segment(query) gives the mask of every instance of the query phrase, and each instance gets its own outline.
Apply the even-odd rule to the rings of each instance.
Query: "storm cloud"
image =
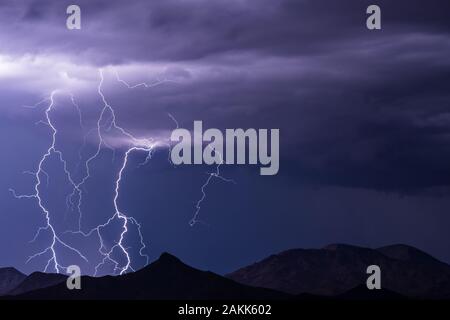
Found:
[[[182,80],[179,85],[151,94],[152,110],[170,110],[182,120],[202,119],[217,127],[280,127],[282,134],[282,154],[287,170],[280,171],[303,182],[403,191],[408,191],[449,186],[450,180],[448,138],[448,113],[450,69],[449,5],[447,1],[431,1],[420,7],[417,1],[379,1],[383,16],[383,29],[372,33],[365,28],[365,10],[369,1],[257,1],[164,1],[135,1],[128,3],[105,1],[82,1],[78,3],[82,9],[82,30],[70,32],[65,27],[67,1],[30,1],[2,2],[1,55],[17,58],[29,55],[48,58],[59,57],[68,63],[88,65],[93,68],[117,65],[159,66],[161,75]],[[136,107],[135,112],[141,120],[146,112]],[[136,79],[146,71],[136,71],[129,75]],[[97,81],[93,73],[90,80]]]

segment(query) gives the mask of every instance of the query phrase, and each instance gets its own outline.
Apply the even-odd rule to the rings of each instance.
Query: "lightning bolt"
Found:
[[[100,263],[96,265],[94,275],[98,274],[100,268],[108,262],[113,263],[115,273],[123,274],[129,270],[134,271],[130,254],[124,243],[125,238],[129,230],[129,224],[135,225],[140,241],[139,255],[146,259],[146,264],[148,264],[149,259],[148,255],[144,254],[146,247],[141,229],[141,225],[135,218],[127,216],[119,209],[118,200],[120,193],[120,185],[122,181],[123,175],[128,163],[130,154],[135,151],[139,151],[147,153],[147,159],[150,159],[153,151],[157,144],[151,139],[140,139],[135,137],[125,129],[117,124],[115,110],[107,101],[102,89],[104,81],[103,70],[99,70],[100,80],[99,84],[97,88],[97,92],[103,102],[103,106],[98,119],[96,129],[98,141],[96,151],[85,163],[86,174],[79,184],[75,185],[74,191],[71,196],[72,197],[78,194],[78,202],[77,207],[79,214],[79,229],[76,231],[66,231],[73,234],[80,234],[86,238],[96,233],[99,239],[100,246],[98,250],[103,257]],[[83,232],[81,228],[81,221],[82,217],[81,210],[81,204],[82,194],[81,187],[91,177],[91,164],[99,155],[103,146],[109,147],[102,134],[102,122],[106,120],[108,122],[106,126],[106,132],[114,129],[118,131],[124,136],[130,139],[132,146],[126,150],[123,161],[115,182],[115,189],[113,203],[115,211],[106,223],[99,225],[87,232]],[[118,241],[108,249],[106,248],[105,241],[102,235],[102,230],[111,224],[116,219],[122,221],[122,230]],[[116,249],[124,255],[126,262],[124,266],[120,267],[118,261],[112,257]],[[158,82],[155,86],[164,82]]]
[[[37,124],[44,124],[50,128],[51,134],[51,141],[48,148],[41,157],[36,171],[24,171],[35,178],[34,190],[33,194],[18,194],[13,188],[9,190],[16,199],[34,199],[43,215],[45,223],[37,231],[31,242],[35,242],[43,232],[49,233],[51,240],[47,247],[28,258],[27,263],[39,257],[48,256],[44,272],[52,269],[59,274],[68,268],[60,262],[59,247],[76,254],[79,258],[89,263],[87,257],[78,249],[62,240],[61,234],[67,234],[77,235],[87,238],[95,235],[98,239],[99,263],[95,265],[94,276],[97,276],[101,268],[108,264],[112,264],[114,268],[113,274],[122,274],[134,270],[131,252],[125,244],[127,236],[133,227],[139,238],[139,246],[138,253],[148,264],[149,256],[145,254],[146,246],[142,232],[142,225],[133,217],[126,214],[120,207],[118,201],[125,172],[129,163],[129,156],[135,152],[147,153],[145,161],[139,165],[148,164],[156,147],[166,146],[169,150],[169,162],[172,145],[170,141],[155,141],[151,138],[138,138],[122,127],[117,124],[115,108],[108,103],[103,91],[104,81],[103,69],[100,69],[97,93],[102,102],[102,107],[94,129],[89,130],[84,137],[82,146],[79,151],[79,162],[76,166],[75,172],[83,160],[82,151],[86,144],[88,136],[95,132],[98,140],[95,151],[84,163],[84,175],[76,182],[69,170],[63,152],[57,148],[58,129],[51,119],[51,113],[55,108],[55,95],[64,93],[57,90],[51,92],[50,96],[32,106],[23,106],[27,108],[35,108],[43,104],[48,103],[44,113],[45,119],[37,122]],[[112,200],[114,211],[105,223],[96,226],[87,231],[83,231],[83,215],[82,208],[83,204],[84,186],[91,177],[92,164],[98,157],[104,147],[112,150],[114,160],[116,149],[109,145],[104,134],[113,130],[117,131],[130,142],[130,146],[126,149],[114,183],[114,196]],[[44,201],[41,190],[44,176],[48,187],[50,177],[44,168],[48,160],[55,155],[62,165],[65,176],[72,190],[67,196],[66,203],[68,209],[76,210],[78,217],[77,229],[64,231],[60,234],[52,222],[52,216]],[[195,212],[188,225],[193,226],[201,221],[199,217],[201,206],[207,197],[207,188],[214,179],[235,183],[233,180],[224,178],[220,172],[220,168],[223,163],[222,157],[219,153],[221,161],[216,167],[214,172],[208,173],[208,177],[201,187],[201,196],[195,205]],[[144,88],[152,88],[167,82],[176,82],[169,79],[159,79],[155,82],[149,84],[144,82],[132,85],[120,78],[119,73],[115,71],[117,81],[129,89]],[[108,247],[106,239],[103,234],[104,229],[111,226],[113,222],[120,222],[120,232],[116,241]],[[84,132],[84,126],[81,110],[73,94],[69,93],[70,101],[78,114],[80,127]],[[169,112],[169,116],[179,129],[178,121]],[[125,263],[119,263],[117,255],[123,256]]]
[[[220,168],[223,163],[223,156],[216,149],[215,152],[219,155],[220,161],[217,165],[214,172],[207,173],[208,177],[207,178],[201,187],[201,196],[198,200],[195,205],[195,211],[193,216],[189,223],[191,227],[195,226],[197,223],[201,223],[207,225],[207,223],[199,219],[202,203],[206,200],[207,196],[207,189],[209,185],[214,179],[218,179],[228,183],[237,184],[234,180],[223,177],[220,172]],[[208,145],[211,150],[214,150]]]
[[[201,208],[202,203],[206,200],[207,196],[207,189],[211,181],[215,179],[219,179],[225,182],[236,184],[234,180],[223,177],[220,172],[220,168],[223,163],[223,156],[216,149],[215,151],[219,156],[221,162],[218,163],[214,172],[207,173],[208,177],[202,185],[200,189],[201,193],[201,196],[195,204],[195,208],[194,214],[190,221],[189,220],[189,225],[192,227],[199,223],[207,225],[207,223],[199,219]],[[175,124],[177,130],[179,127],[179,123],[172,114],[168,113],[168,115],[172,120]],[[170,156],[171,152],[171,144],[169,147],[169,162],[172,163]],[[209,144],[208,146],[212,151],[213,149]]]
[[[66,249],[75,253],[81,258],[87,262],[88,260],[79,250],[69,245],[61,239],[52,223],[51,216],[42,199],[40,188],[42,183],[41,179],[41,175],[45,175],[47,178],[47,184],[49,176],[43,168],[46,161],[53,155],[57,155],[63,165],[65,173],[70,181],[73,182],[71,177],[67,170],[67,164],[63,157],[62,153],[56,147],[56,139],[58,131],[52,122],[50,117],[50,113],[54,107],[54,98],[58,91],[53,91],[47,100],[49,104],[45,111],[45,119],[44,123],[49,126],[52,133],[51,136],[51,144],[38,163],[38,168],[36,172],[26,172],[33,174],[35,179],[34,193],[27,195],[18,195],[15,190],[11,188],[10,190],[14,197],[18,199],[35,199],[44,216],[45,222],[44,226],[40,227],[37,231],[32,241],[33,243],[39,237],[41,233],[45,231],[49,233],[51,238],[51,244],[43,250],[29,257],[27,263],[36,258],[45,255],[50,255],[44,270],[45,273],[53,264],[53,269],[58,273],[60,273],[62,269],[67,269],[67,266],[63,266],[59,261],[56,249],[56,246],[59,245]],[[37,104],[43,103],[43,100]]]

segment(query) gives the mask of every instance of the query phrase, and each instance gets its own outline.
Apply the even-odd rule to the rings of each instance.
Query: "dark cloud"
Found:
[[[137,1],[126,5],[119,1],[81,1],[83,27],[81,31],[70,32],[65,29],[65,9],[69,2],[39,1],[20,1],[8,9],[23,14],[14,16],[8,13],[1,38],[6,44],[2,49],[3,54],[63,54],[74,61],[89,61],[95,65],[134,62],[163,63],[169,66],[165,74],[185,80],[183,84],[150,93],[152,112],[170,110],[178,114],[182,122],[203,118],[213,126],[255,126],[278,127],[282,129],[283,156],[287,163],[294,163],[286,173],[304,175],[319,183],[392,190],[418,189],[450,185],[450,174],[446,165],[450,156],[448,149],[448,85],[450,78],[450,44],[448,15],[450,8],[448,1],[430,1],[425,5],[419,1],[380,1],[384,28],[378,32],[369,32],[365,27],[367,1],[258,1],[257,7],[254,1],[165,1]],[[148,112],[140,101],[145,97],[137,96],[135,106],[136,119],[132,114],[126,114],[131,125],[142,129],[149,124],[140,122]],[[195,77],[196,69],[202,69],[201,76]]]
[[[83,17],[83,30],[70,33],[65,29],[65,9],[71,3],[67,1],[41,1],[19,1],[4,11],[3,19],[5,23],[3,40],[14,38],[16,43],[8,50],[23,53],[29,51],[62,52],[79,55],[83,59],[90,59],[97,63],[115,63],[119,61],[142,60],[185,60],[198,59],[229,52],[255,52],[268,55],[295,55],[320,54],[349,48],[344,44],[350,40],[370,38],[365,27],[365,9],[371,3],[367,1],[333,1],[329,0],[317,2],[304,0],[262,1],[214,1],[196,0],[186,1],[164,0],[124,2],[118,1],[79,1]],[[448,14],[450,6],[446,0],[432,0],[423,6],[421,1],[379,1],[383,11],[384,34],[424,32],[448,32]]]

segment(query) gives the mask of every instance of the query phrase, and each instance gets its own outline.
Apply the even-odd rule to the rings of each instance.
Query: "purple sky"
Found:
[[[201,196],[201,187],[212,167],[173,167],[167,161],[167,150],[159,150],[147,165],[139,166],[146,154],[131,155],[119,200],[122,209],[141,222],[149,256],[153,259],[163,251],[169,251],[195,266],[223,273],[282,250],[294,247],[319,247],[332,242],[343,242],[374,247],[398,242],[414,245],[449,263],[450,192],[450,93],[450,5],[448,0],[416,1],[375,1],[382,8],[382,30],[372,32],[365,28],[365,8],[374,1],[226,0],[76,1],[82,11],[82,30],[69,31],[65,27],[67,1],[0,1],[0,142],[3,151],[0,166],[0,265],[11,265],[28,272],[43,269],[48,258],[40,257],[26,264],[28,256],[45,249],[50,239],[44,234],[33,243],[28,243],[45,221],[34,200],[15,200],[8,188],[24,193],[33,193],[33,177],[22,172],[35,171],[41,156],[49,146],[51,135],[48,126],[35,123],[44,119],[45,103],[33,109],[22,107],[36,104],[55,90],[60,90],[51,116],[58,129],[57,147],[67,156],[68,169],[77,180],[84,175],[78,152],[83,145],[83,137],[95,127],[102,105],[98,90],[100,68],[104,75],[103,91],[109,103],[115,107],[118,123],[136,136],[165,139],[175,124],[166,114],[171,113],[182,127],[191,129],[194,120],[202,120],[205,127],[230,128],[281,128],[280,173],[273,177],[261,177],[256,167],[225,167],[224,175],[236,181],[236,185],[215,180],[210,187],[200,215],[207,225],[189,226],[195,203]],[[127,141],[123,136],[111,134],[110,141],[117,149],[115,154],[105,147],[93,164],[93,176],[86,185],[83,227],[88,230],[111,216],[114,180],[122,162]],[[52,180],[42,190],[58,233],[74,227],[77,213],[66,209],[65,198],[69,189],[59,163],[54,158],[46,166]],[[98,259],[96,238],[84,239],[60,235],[85,253],[94,262],[81,266],[90,274]],[[154,87],[129,89],[117,80],[115,71],[129,83],[153,82],[163,79],[174,80]],[[81,163],[94,154],[97,141],[95,134],[88,134],[81,156]],[[127,240],[138,268],[144,262],[136,251],[138,239],[131,235]],[[68,94],[74,95],[83,115],[83,129]],[[63,263],[79,263],[78,259],[61,248]],[[112,243],[117,229],[105,230],[105,236]]]

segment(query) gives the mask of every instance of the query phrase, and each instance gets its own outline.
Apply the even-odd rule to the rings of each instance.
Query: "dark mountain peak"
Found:
[[[163,252],[160,256],[158,260],[156,260],[162,263],[179,264],[183,264],[184,266],[184,263],[179,259],[173,255],[167,252]]]
[[[162,272],[165,274],[169,272],[174,273],[185,271],[192,269],[178,258],[170,253],[165,252],[160,255],[159,258],[142,269],[137,273],[149,273]]]
[[[227,300],[234,299],[250,299],[254,300],[291,298],[291,296],[277,291],[246,286],[213,273],[198,270],[185,264],[171,254],[163,253],[157,260],[139,271],[117,276],[96,277],[85,277],[82,281],[83,290],[67,290],[66,283],[61,283],[36,290],[28,290],[21,294],[9,298],[14,299],[113,299],[155,299],[162,300],[223,299]]]
[[[0,268],[0,295],[4,295],[5,294],[16,287],[19,284],[27,277],[15,268],[8,267],[6,268]]]
[[[450,295],[450,266],[413,247],[402,245],[395,245],[377,249],[373,249],[344,244],[331,244],[321,249],[298,249],[288,250],[238,270],[227,276],[232,279],[243,284],[274,289],[298,295],[304,293],[335,296],[351,289],[366,281],[367,277],[366,269],[371,264],[379,265],[383,271],[384,287],[407,296],[425,297],[446,297]]]
[[[16,269],[12,267],[3,267],[5,268],[0,268],[0,275],[17,275],[25,277],[25,275]]]
[[[361,284],[350,290],[344,293],[337,296],[337,298],[341,299],[360,300],[404,300],[408,298],[391,290],[389,290],[384,288],[379,290],[368,290],[365,284]]]
[[[65,281],[67,278],[67,276],[62,274],[55,274],[39,272],[34,272],[27,277],[16,287],[7,294],[15,295],[34,290],[42,288],[50,287],[50,286],[58,284]]]
[[[414,247],[408,245],[402,244],[395,244],[378,248],[377,250],[383,254],[391,258],[403,261],[420,262],[440,262],[435,258],[428,254]]]
[[[30,280],[38,280],[45,279],[43,280],[50,279],[60,279],[64,280],[68,277],[66,275],[62,274],[50,273],[46,273],[37,271],[32,273],[25,279]]]
[[[325,250],[332,251],[354,250],[353,251],[365,250],[367,248],[346,244],[337,243],[335,244],[330,244],[322,248]]]
[[[174,276],[178,274],[186,274],[191,272],[196,269],[189,266],[179,259],[173,255],[167,252],[163,252],[158,259],[154,261],[139,271],[127,274],[128,277],[133,277],[137,274],[152,277],[156,275],[162,275],[166,276],[170,274],[170,275]]]
[[[305,249],[289,249],[291,250],[286,250],[281,252],[277,254],[273,254],[263,260],[268,260],[272,259],[277,260],[277,259],[293,257],[298,256],[307,251],[309,250]]]

